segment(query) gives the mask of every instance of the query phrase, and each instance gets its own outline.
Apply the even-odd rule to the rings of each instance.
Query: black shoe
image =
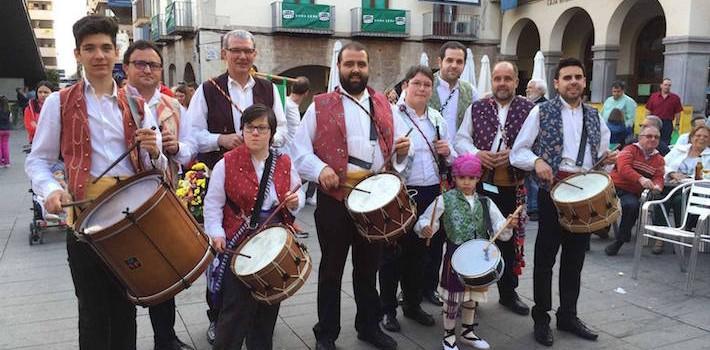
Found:
[[[549,324],[546,323],[542,324],[535,324],[534,329],[534,337],[537,342],[545,346],[549,347],[553,345],[554,340],[551,328],[550,329]]]
[[[529,307],[516,295],[513,299],[499,299],[499,303],[512,311],[517,314],[524,316],[528,315],[530,311]]]
[[[437,292],[431,292],[429,293],[425,293],[423,297],[426,300],[432,304],[438,306],[443,306],[443,302]]]
[[[576,335],[581,338],[594,341],[598,339],[598,334],[589,329],[579,318],[575,317],[570,320],[562,321],[558,318],[557,325],[557,329],[563,331],[569,332]]]
[[[623,244],[623,242],[619,241],[614,241],[605,248],[605,254],[609,256],[613,256],[617,255],[620,249]]]
[[[154,347],[155,350],[193,350],[195,349],[191,346],[183,342],[179,339],[176,337],[171,343],[160,346],[156,344]]]
[[[539,214],[536,212],[529,212],[528,215],[529,221],[538,221],[539,219]]]
[[[334,350],[336,349],[334,340],[318,340],[316,346],[316,350]]]
[[[214,344],[216,337],[216,321],[211,321],[206,333],[207,339],[210,345]]]
[[[401,290],[397,295],[397,299],[398,305],[402,305],[404,304],[404,300],[403,293]]]
[[[435,321],[431,314],[426,313],[421,307],[403,308],[403,315],[408,318],[414,320],[420,324],[426,326],[433,326],[435,323]]]
[[[393,315],[385,314],[381,322],[384,329],[391,332],[399,332],[401,331],[401,327],[395,315]]]
[[[397,342],[393,338],[386,334],[377,326],[373,331],[369,332],[358,332],[357,338],[361,340],[366,342],[374,346],[378,349],[385,350],[392,350],[397,349]]]

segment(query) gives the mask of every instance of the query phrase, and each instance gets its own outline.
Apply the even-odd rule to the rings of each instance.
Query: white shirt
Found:
[[[285,112],[287,124],[287,139],[283,147],[287,147],[290,145],[294,138],[299,125],[300,125],[301,118],[299,109],[299,105],[294,102],[290,97],[287,97],[285,101]]]
[[[563,140],[562,161],[558,170],[575,173],[590,169],[593,165],[591,154],[591,148],[587,144],[583,164],[580,168],[575,165],[581,137],[583,124],[583,118],[582,105],[572,109],[564,100],[561,100],[563,107],[561,111],[563,130]],[[517,137],[510,154],[510,161],[513,166],[526,171],[533,171],[536,159],[540,157],[532,151],[533,144],[538,136],[540,128],[539,105],[533,108],[524,123]],[[610,132],[605,122],[599,117],[601,139],[597,156],[602,157],[609,149]]]
[[[204,84],[212,84],[209,82],[204,82],[199,86],[190,102],[187,113],[192,121],[194,130],[193,131],[197,146],[197,152],[204,153],[219,150],[218,139],[221,133],[210,133],[207,128],[207,123],[208,109],[203,88]],[[243,110],[253,104],[253,89],[255,82],[251,76],[245,86],[241,86],[238,82],[230,77],[228,77],[228,92],[233,102],[235,103]],[[287,123],[283,107],[280,100],[280,95],[275,85],[273,87],[273,96],[274,102],[272,108],[275,114],[277,122],[277,127],[273,142],[273,147],[280,147],[286,142],[287,134]],[[240,126],[241,114],[233,104],[231,107],[234,126],[237,134],[241,135]]]
[[[121,155],[127,151],[124,135],[123,118],[117,102],[117,88],[115,84],[111,95],[97,96],[93,87],[88,80],[84,79],[85,87],[84,92],[87,109],[91,148],[91,157],[90,176],[97,177],[112,163]],[[32,183],[32,190],[39,196],[45,198],[54,191],[63,189],[55,179],[50,169],[59,162],[61,125],[60,104],[60,97],[59,92],[54,92],[46,99],[41,111],[31,153],[27,157],[25,163],[25,170]],[[104,176],[115,177],[126,177],[136,174],[127,156]],[[167,158],[161,153],[159,158],[151,162],[148,152],[141,150],[140,154],[142,163],[148,170],[154,166],[162,170],[167,169]],[[161,139],[155,118],[148,107],[144,106],[145,113],[141,127],[146,128],[156,126],[157,145],[161,150]]]
[[[456,151],[460,154],[464,154],[468,153],[477,154],[479,150],[474,144],[473,139],[474,126],[471,115],[472,111],[472,107],[470,105],[465,112],[462,123],[456,134],[455,143]],[[507,115],[510,108],[510,103],[504,106],[496,101],[498,109],[497,114],[499,121],[499,125],[489,151],[496,152],[506,150],[507,148],[506,142],[502,142],[498,150],[498,146],[502,139],[502,133],[507,119]]]
[[[414,150],[413,155],[410,159],[406,171],[406,184],[409,186],[428,186],[440,184],[438,169],[438,161],[433,155],[431,150],[435,151],[434,142],[436,139],[436,127],[438,124],[441,139],[447,140],[448,130],[447,124],[437,110],[427,106],[427,112],[422,115],[418,115],[414,109],[404,103],[392,107],[392,113],[394,118],[399,118],[407,128],[415,128],[409,135],[410,141],[410,148]],[[450,144],[450,155],[446,158],[449,165],[455,159],[456,153]],[[400,110],[400,106],[405,106],[408,114],[412,119],[409,118],[406,113]],[[415,123],[425,135],[426,140],[414,125]]]
[[[378,140],[370,141],[370,118],[355,102],[344,96],[340,96],[343,106],[347,140],[348,155],[373,164],[371,169],[364,169],[358,166],[348,163],[347,171],[368,170],[376,171],[382,168],[385,161]],[[314,154],[313,145],[316,132],[316,125],[315,104],[311,103],[296,133],[296,137],[291,146],[290,152],[293,156],[294,162],[302,178],[307,181],[318,182],[320,173],[327,165]],[[394,150],[394,143],[396,139],[405,135],[409,129],[404,126],[400,118],[393,118],[394,127],[393,144],[392,150]],[[366,89],[360,99],[356,99],[360,105],[369,111],[369,103],[370,95]],[[397,163],[397,157],[393,157],[392,162],[396,171],[402,172],[406,166],[407,158],[401,163]],[[414,151],[410,146],[410,154]]]
[[[439,230],[441,217],[445,211],[443,194],[437,197],[427,208],[422,215],[420,215],[413,229],[415,233],[422,237],[421,232],[426,226],[432,225],[432,231],[435,233]],[[491,200],[489,200],[489,213],[494,234],[502,228],[506,220],[495,203]],[[512,229],[508,228],[502,231],[498,238],[503,241],[508,241],[512,236]],[[478,197],[475,193],[472,195],[463,195],[471,208],[479,204],[475,201]],[[432,223],[432,216],[434,213],[434,207],[436,207],[436,211],[434,219]]]
[[[192,122],[189,115],[184,107],[180,105],[180,109],[178,113],[179,121],[179,131],[178,140],[179,146],[178,153],[172,156],[176,161],[184,166],[190,163],[197,153],[197,147],[194,139],[192,136]],[[161,97],[160,89],[156,89],[156,91],[147,103],[151,111],[156,118],[158,124],[157,105],[160,103]]]
[[[441,113],[447,124],[450,130],[457,130],[457,119],[458,103],[460,91],[459,83],[458,79],[452,91],[450,87],[449,83],[437,76],[439,83],[437,87],[437,92],[442,108]],[[447,137],[452,146],[455,142],[455,133],[451,132]],[[444,105],[448,99],[449,100],[448,104]]]
[[[204,202],[204,219],[206,232],[212,237],[226,237],[223,225],[223,209],[227,199],[224,186],[225,182],[225,165],[224,159],[220,159],[212,170],[207,193]],[[275,185],[272,181],[265,196],[261,209],[266,210],[276,207],[279,203]],[[253,157],[251,159],[254,166],[258,182],[262,181],[261,180],[265,165],[265,160],[258,160]],[[292,163],[291,170],[290,188],[293,189],[301,183],[299,176]],[[297,209],[289,211],[295,216],[304,205],[305,201],[305,195],[303,191],[296,191],[299,201],[299,205]],[[251,213],[252,208],[243,208],[249,216]]]

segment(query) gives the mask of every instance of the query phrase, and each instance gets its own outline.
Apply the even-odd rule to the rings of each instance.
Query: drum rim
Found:
[[[257,231],[247,237],[234,251],[239,253],[244,246],[261,232],[271,228],[277,227],[281,227],[286,229],[287,233],[286,237],[286,241],[282,247],[281,251],[277,254],[275,258],[279,258],[284,252],[284,247],[286,247],[290,242],[295,240],[292,234],[288,234],[293,232],[290,226],[283,224],[274,223],[274,224],[265,225]],[[243,275],[238,274],[235,268],[237,256],[239,255],[233,254],[230,260],[230,267],[235,276],[239,277],[243,277],[250,276],[257,274],[270,266],[270,263],[264,266],[258,270],[254,272],[249,274]]]
[[[558,181],[551,189],[549,193],[552,200],[557,203],[564,204],[575,204],[585,202],[590,200],[600,194],[604,192],[604,191],[598,193],[590,197],[573,201],[566,201],[558,200],[554,198],[554,194],[557,188],[563,183]],[[609,174],[603,172],[597,171],[590,171],[582,174],[582,172],[571,175],[566,179],[576,176],[587,175],[594,174],[601,175],[607,178],[607,181],[613,185],[613,182]],[[607,186],[608,188],[608,183]]]
[[[152,206],[154,201],[162,195],[161,191],[172,192],[165,188],[166,183],[163,174],[159,170],[155,169],[134,175],[124,180],[119,182],[104,192],[91,202],[87,208],[81,211],[74,226],[75,233],[83,236],[96,237],[100,237],[98,235],[107,231],[112,231],[125,225],[126,219],[125,217],[115,223],[93,233],[87,233],[83,232],[82,227],[85,221],[92,215],[89,215],[109,198],[113,197],[117,192],[123,189],[125,185],[146,177],[157,176],[160,180],[160,184],[155,192],[143,203],[134,210],[132,214],[137,215],[144,212],[147,207]]]
[[[457,275],[458,275],[462,278],[478,278],[484,276],[488,274],[492,271],[495,271],[497,267],[503,259],[500,250],[495,244],[496,243],[491,243],[489,249],[493,249],[499,252],[498,253],[495,259],[499,263],[494,263],[488,271],[479,274],[471,275],[465,275],[459,272],[455,267],[454,258],[459,250],[461,248],[468,244],[468,245],[472,245],[478,242],[488,244],[489,241],[484,239],[473,239],[467,241],[463,243],[452,253],[451,260],[451,267]],[[469,243],[473,241],[475,243]],[[462,252],[458,254],[463,254]]]
[[[386,171],[387,172],[374,173],[367,176],[356,183],[353,187],[357,187],[357,185],[366,180],[372,177],[382,175],[388,175],[393,176],[399,180],[400,184],[400,189],[391,200],[384,205],[391,203],[397,196],[402,190],[405,186],[404,182],[401,177],[397,174],[392,172]],[[358,211],[351,208],[349,204],[349,200],[350,195],[353,191],[352,189],[344,199],[344,203],[348,211],[352,213],[362,214],[366,214],[378,211],[382,207],[367,211]]]

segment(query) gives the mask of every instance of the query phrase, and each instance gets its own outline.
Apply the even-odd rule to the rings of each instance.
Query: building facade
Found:
[[[57,69],[57,58],[55,34],[54,29],[53,0],[30,0],[26,3],[36,41],[44,64],[46,69]]]
[[[679,94],[685,105],[692,105],[696,114],[706,113],[706,88],[709,84],[708,73],[710,58],[710,2],[705,0],[518,0],[502,5],[505,10],[502,20],[501,55],[517,62],[520,67],[521,83],[530,78],[535,51],[541,50],[545,56],[548,85],[553,86],[554,67],[561,57],[576,57],[582,59],[586,66],[590,101],[600,102],[609,96],[612,82],[618,79],[627,82],[627,94],[644,103],[665,76],[673,80],[672,91]]]

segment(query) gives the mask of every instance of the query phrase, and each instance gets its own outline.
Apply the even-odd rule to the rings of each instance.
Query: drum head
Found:
[[[552,193],[552,198],[559,203],[570,203],[577,202],[589,199],[602,192],[609,184],[609,179],[605,174],[599,173],[590,173],[586,174],[581,174],[568,177],[565,181],[583,188],[583,190],[560,182],[554,189]]]
[[[105,198],[92,209],[85,217],[78,229],[85,234],[93,234],[111,226],[119,222],[126,217],[124,211],[134,212],[154,195],[162,183],[160,175],[156,174],[141,177],[132,182],[118,185],[122,186],[109,196]]]
[[[384,173],[370,176],[358,183],[355,188],[370,192],[370,193],[354,190],[351,191],[346,201],[347,206],[350,211],[358,213],[366,213],[380,208],[391,202],[397,195],[401,188],[402,182],[398,176],[391,174]]]
[[[500,252],[495,244],[491,244],[488,249],[487,256],[484,248],[488,244],[487,240],[476,239],[464,243],[455,250],[452,256],[451,263],[453,269],[460,275],[467,277],[476,277],[486,274],[495,269],[501,258]]]
[[[242,254],[250,256],[250,258],[239,255],[234,260],[234,270],[237,276],[251,275],[259,271],[275,260],[287,242],[288,232],[284,227],[274,226],[260,232],[243,244],[238,252]]]

